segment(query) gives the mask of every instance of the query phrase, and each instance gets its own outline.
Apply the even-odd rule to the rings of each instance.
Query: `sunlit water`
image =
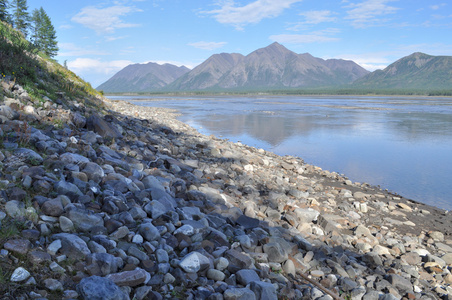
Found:
[[[197,129],[202,133],[241,142],[256,147],[268,150],[280,155],[293,155],[303,158],[307,163],[319,166],[324,169],[344,174],[353,181],[365,182],[376,185],[417,201],[452,210],[452,98],[402,97],[292,97],[288,96],[266,97],[228,97],[151,97],[109,97],[113,99],[128,100],[140,105],[171,108],[178,110],[182,114],[179,119]]]

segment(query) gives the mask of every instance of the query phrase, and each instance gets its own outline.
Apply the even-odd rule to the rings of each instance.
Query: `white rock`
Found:
[[[20,282],[25,280],[29,278],[31,275],[27,270],[22,267],[17,267],[19,268],[16,268],[11,276],[10,280],[13,282]]]

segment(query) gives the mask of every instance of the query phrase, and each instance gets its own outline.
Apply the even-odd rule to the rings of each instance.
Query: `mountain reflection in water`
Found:
[[[151,102],[145,97],[133,102],[140,105],[171,108],[181,112],[180,120],[194,127],[204,134],[213,134],[217,136],[274,152],[280,155],[292,155],[301,157],[308,163],[316,165],[328,170],[344,174],[354,181],[366,182],[383,187],[409,198],[446,209],[452,209],[452,98],[408,97],[299,97],[295,96],[265,97],[165,97],[153,98]],[[116,99],[132,100],[126,97],[116,97]]]

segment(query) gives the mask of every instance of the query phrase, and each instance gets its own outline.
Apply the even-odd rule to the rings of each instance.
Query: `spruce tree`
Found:
[[[23,33],[25,37],[27,36],[27,32],[29,28],[30,24],[30,17],[28,11],[27,0],[12,0],[11,6],[13,10],[12,17],[13,25],[15,28]]]
[[[6,22],[11,22],[10,16],[8,12],[8,0],[0,0],[0,20]]]
[[[55,57],[59,49],[58,49],[56,37],[56,32],[53,26],[49,17],[46,13],[42,6],[39,10],[37,9],[34,10],[32,16],[32,21],[33,25],[31,31],[31,41],[35,46],[38,50],[43,52],[50,57]]]

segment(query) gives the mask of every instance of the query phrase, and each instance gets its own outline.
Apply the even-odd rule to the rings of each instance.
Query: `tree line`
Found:
[[[56,31],[49,17],[42,7],[40,9],[36,9],[30,14],[28,11],[27,0],[0,0],[0,20],[10,24],[19,31],[35,46],[37,50],[42,52],[51,58],[57,55],[59,49],[57,43]]]

